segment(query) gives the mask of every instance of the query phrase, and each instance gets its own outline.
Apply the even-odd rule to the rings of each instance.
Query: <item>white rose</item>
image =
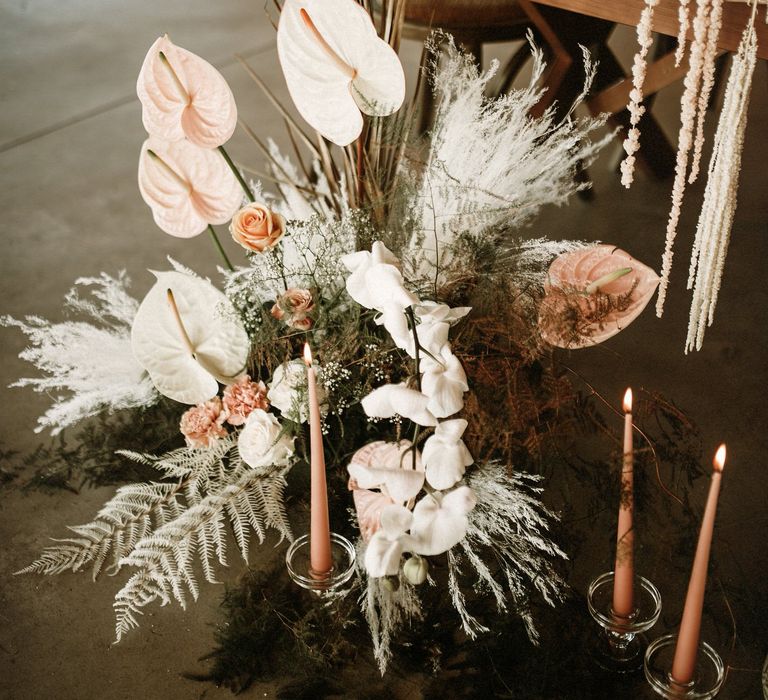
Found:
[[[295,422],[302,423],[307,422],[309,414],[306,365],[302,359],[296,359],[275,368],[267,396],[272,406],[280,410],[283,416]],[[318,380],[317,391],[318,400],[321,405],[321,411],[326,399],[326,393],[322,384],[321,368],[314,362],[313,366],[316,371]]]
[[[294,452],[293,447],[293,439],[287,435],[281,435],[282,428],[274,415],[257,408],[250,413],[238,439],[238,447],[240,455],[244,462],[253,468],[287,464]]]

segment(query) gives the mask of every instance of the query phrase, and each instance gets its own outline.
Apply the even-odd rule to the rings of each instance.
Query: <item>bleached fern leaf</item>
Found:
[[[214,583],[212,562],[226,566],[226,520],[230,523],[243,558],[247,561],[251,526],[255,529],[259,543],[264,541],[264,523],[278,517],[275,527],[285,537],[292,539],[288,522],[281,506],[270,503],[270,517],[266,515],[267,508],[260,498],[267,492],[270,498],[282,497],[286,473],[290,467],[276,467],[259,470],[250,469],[237,459],[232,475],[232,481],[217,491],[209,494],[180,514],[140,540],[132,551],[120,560],[120,565],[134,566],[140,569],[117,594],[115,604],[117,619],[116,628],[118,641],[125,632],[138,624],[136,616],[144,606],[158,599],[166,604],[173,597],[182,607],[186,607],[188,594],[196,600],[198,596],[198,586],[193,569],[196,557],[200,558],[205,578]],[[278,484],[266,492],[261,488],[271,482]]]
[[[529,610],[529,602],[532,592],[537,592],[550,606],[561,600],[567,584],[553,567],[553,560],[568,557],[548,536],[549,523],[557,517],[541,503],[540,477],[522,473],[507,474],[504,465],[489,463],[476,470],[467,481],[477,497],[477,504],[470,515],[466,536],[458,546],[462,553],[449,551],[449,575],[455,583],[450,586],[453,603],[461,617],[464,630],[472,637],[485,628],[466,609],[459,584],[462,572],[459,568],[462,557],[468,561],[475,573],[479,587],[494,596],[497,608],[501,612],[511,609],[524,620],[530,640],[535,643],[539,637]],[[499,573],[495,576],[486,562],[491,562]]]
[[[148,406],[159,397],[147,374],[133,357],[130,341],[130,328],[139,303],[126,292],[130,281],[123,271],[116,278],[103,273],[98,278],[79,278],[74,284],[90,288],[90,298],[81,298],[76,287],[70,290],[65,300],[67,308],[89,320],[55,323],[32,315],[21,321],[8,316],[0,316],[0,325],[18,327],[29,339],[32,344],[20,353],[20,358],[34,364],[44,376],[21,378],[10,386],[30,386],[37,392],[49,394],[54,398],[53,404],[38,420],[37,433],[49,427],[54,435],[66,427],[103,411]]]
[[[162,605],[170,603],[170,598],[166,580],[158,572],[141,570],[133,575],[117,595],[113,605],[116,615],[116,644],[120,641],[125,633],[139,625],[136,615],[141,615],[143,607],[159,599]]]
[[[119,488],[115,496],[106,503],[91,523],[68,528],[78,536],[54,541],[58,544],[47,547],[39,558],[16,574],[34,573],[52,575],[69,570],[76,572],[88,566],[92,566],[92,576],[95,581],[107,560],[112,561],[108,573],[113,576],[120,568],[120,560],[130,552],[139,540],[143,539],[154,527],[153,520],[162,509],[172,509],[177,505],[181,490],[181,484],[159,483],[144,484],[132,484]]]
[[[406,165],[401,180],[419,182],[406,211],[392,212],[396,219],[410,221],[413,231],[408,247],[414,259],[416,276],[427,275],[435,265],[444,268],[450,261],[452,249],[459,236],[466,234],[478,236],[514,230],[531,221],[544,204],[563,204],[575,191],[587,186],[576,179],[577,168],[590,164],[611,135],[593,143],[588,136],[606,121],[599,118],[573,119],[572,114],[582,95],[563,120],[557,121],[552,107],[537,119],[529,114],[545,92],[540,83],[545,67],[542,52],[532,45],[533,73],[528,86],[493,99],[485,98],[485,88],[497,68],[497,61],[487,73],[480,74],[473,58],[459,51],[451,39],[438,33],[430,45],[436,59],[428,70],[435,97],[435,124],[425,145],[427,151],[423,162]],[[585,54],[586,93],[594,76],[594,66]]]
[[[231,465],[227,467],[226,458],[236,458],[235,450],[237,443],[238,433],[230,433],[206,449],[185,446],[160,455],[123,450],[117,453],[142,464],[154,467],[166,477],[176,479],[194,479],[196,491],[207,490],[227,479],[231,471]]]

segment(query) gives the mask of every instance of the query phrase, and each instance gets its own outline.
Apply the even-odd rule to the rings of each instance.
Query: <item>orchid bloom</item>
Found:
[[[397,575],[399,571],[402,554],[407,551],[412,551],[413,539],[406,533],[413,520],[413,514],[406,508],[400,505],[391,505],[381,510],[381,526],[371,538],[367,545],[364,557],[365,567],[370,577],[379,577]]]
[[[408,550],[422,555],[436,555],[447,551],[463,539],[469,524],[468,513],[475,507],[477,500],[473,490],[466,486],[462,486],[445,494],[427,495],[418,502],[413,510],[410,534],[412,540],[408,545],[412,548]]]
[[[138,178],[140,192],[147,205],[151,208],[155,222],[165,232],[176,237],[189,238],[200,234],[211,224],[223,224],[229,221],[242,202],[242,192],[236,179],[224,160],[217,152],[198,147],[189,141],[183,140],[171,143],[151,136],[143,144],[140,156]]]
[[[428,398],[427,409],[438,418],[444,418],[454,414],[461,410],[464,405],[464,394],[469,388],[466,375],[461,363],[451,350],[446,344],[434,357],[425,357],[422,362],[422,391]]]
[[[361,400],[364,411],[369,417],[380,418],[391,418],[397,415],[407,418],[417,424],[424,426],[437,426],[437,419],[427,408],[428,397],[420,392],[409,388],[404,384],[389,384],[377,388]]]
[[[356,452],[347,468],[350,475],[360,489],[369,489],[378,488],[395,503],[404,503],[416,497],[424,483],[425,476],[419,453],[416,451],[415,470],[410,441],[404,440],[396,443],[375,442]]]
[[[428,438],[423,448],[423,459],[426,470],[426,480],[433,489],[444,490],[451,488],[462,479],[466,468],[475,461],[461,438],[468,424],[465,419],[451,419],[438,424],[433,435]]]
[[[140,305],[133,322],[131,333],[132,350],[138,363],[145,368],[158,391],[167,397],[185,404],[201,404],[217,395],[220,383],[229,385],[244,371],[250,349],[250,341],[237,313],[228,298],[207,280],[177,271],[153,272],[157,280]]]
[[[468,314],[472,310],[471,307],[456,307],[452,308],[443,303],[427,300],[419,302],[414,308],[415,315],[424,324],[441,322],[445,322],[453,325]]]
[[[363,307],[384,312],[386,308],[394,306],[402,310],[418,302],[418,297],[405,289],[402,275],[399,269],[400,261],[381,241],[373,242],[371,251],[360,251],[345,255],[340,259],[351,273],[346,282],[346,289],[350,296]]]
[[[361,112],[374,116],[386,116],[398,110],[405,97],[405,80],[402,66],[396,52],[378,36],[369,13],[354,0],[286,0],[281,11],[277,34],[277,51],[289,92],[301,116],[315,129],[332,142],[342,147],[348,145],[361,134],[363,123]]]
[[[237,110],[232,92],[224,78],[212,65],[189,51],[175,46],[166,35],[157,39],[150,48],[145,58],[137,80],[137,93],[142,106],[142,116],[144,127],[150,135],[166,141],[175,142],[185,138],[201,148],[214,149],[226,143],[233,134],[237,121]]]

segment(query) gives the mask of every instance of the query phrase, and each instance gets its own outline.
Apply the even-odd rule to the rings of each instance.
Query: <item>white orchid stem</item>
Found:
[[[305,25],[311,33],[319,45],[334,62],[341,71],[352,81],[357,75],[357,70],[344,61],[332,47],[328,43],[319,31],[306,10],[302,8],[300,11],[300,15]]]
[[[188,334],[183,322],[172,290],[168,287],[167,292],[167,299],[172,313],[177,323],[181,339],[194,359],[195,356],[195,348]]]
[[[191,104],[191,96],[182,83],[178,75],[170,63],[164,52],[160,51],[159,56],[161,64],[168,72],[172,78],[175,86],[182,100],[187,104]]]
[[[602,287],[632,272],[632,267],[624,267],[626,268],[621,268],[608,273],[602,276],[587,286],[584,292],[588,295],[595,294]]]
[[[147,154],[160,165],[165,169],[167,173],[171,175],[176,181],[190,192],[192,191],[192,186],[183,176],[178,173],[161,157],[151,149],[147,149]]]
[[[408,307],[405,311],[407,317],[410,323],[413,336],[414,346],[414,364],[418,390],[421,391],[422,387],[420,365],[420,347],[417,329],[416,319],[413,307]],[[417,467],[417,444],[420,430],[420,426],[417,422],[415,426],[412,444],[412,467],[415,471]]]

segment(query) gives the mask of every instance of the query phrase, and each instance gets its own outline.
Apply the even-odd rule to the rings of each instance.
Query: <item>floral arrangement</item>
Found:
[[[314,134],[307,132],[268,91],[267,95],[286,118],[295,153],[290,158],[243,126],[263,151],[275,194],[248,180],[224,147],[238,124],[236,101],[223,78],[209,63],[162,37],[150,47],[136,83],[148,136],[139,153],[139,189],[161,231],[188,239],[207,231],[223,261],[221,289],[172,259],[141,302],[131,296],[126,274],[78,280],[66,303],[87,321],[3,320],[27,333],[32,345],[22,354],[45,375],[18,381],[56,396],[37,428],[57,433],[85,419],[113,410],[143,410],[165,397],[176,411],[184,444],[159,455],[126,449],[120,454],[154,470],[154,480],[120,487],[95,518],[49,548],[23,572],[53,574],[90,568],[93,576],[132,571],[115,598],[117,641],[137,624],[143,608],[152,603],[197,598],[196,561],[207,581],[216,581],[215,565],[226,565],[229,528],[246,563],[253,534],[261,544],[272,528],[282,539],[294,539],[283,496],[289,470],[307,460],[307,373],[299,348],[309,342],[315,354],[329,471],[348,484],[358,530],[360,600],[383,673],[400,625],[421,614],[423,584],[445,586],[462,628],[471,638],[489,629],[467,606],[467,596],[490,596],[499,612],[520,613],[532,641],[537,636],[528,601],[534,593],[554,605],[564,591],[554,563],[565,554],[546,534],[554,515],[542,503],[540,478],[515,469],[515,451],[494,426],[514,419],[485,397],[512,351],[525,363],[540,362],[554,346],[579,347],[603,341],[639,315],[659,283],[653,272],[612,246],[587,247],[575,241],[522,240],[514,234],[546,204],[561,204],[581,186],[574,176],[577,166],[591,161],[608,138],[588,139],[603,120],[527,116],[541,96],[542,55],[532,46],[534,69],[529,86],[489,101],[482,92],[497,66],[484,74],[442,34],[429,39],[423,73],[435,95],[434,120],[427,132],[420,132],[417,101],[404,105],[405,82],[398,56],[402,3],[383,2],[381,27],[353,0],[285,0],[277,32],[278,52],[291,98]],[[245,264],[231,264],[213,227],[225,225],[244,252]],[[586,93],[595,70],[588,62]]]

